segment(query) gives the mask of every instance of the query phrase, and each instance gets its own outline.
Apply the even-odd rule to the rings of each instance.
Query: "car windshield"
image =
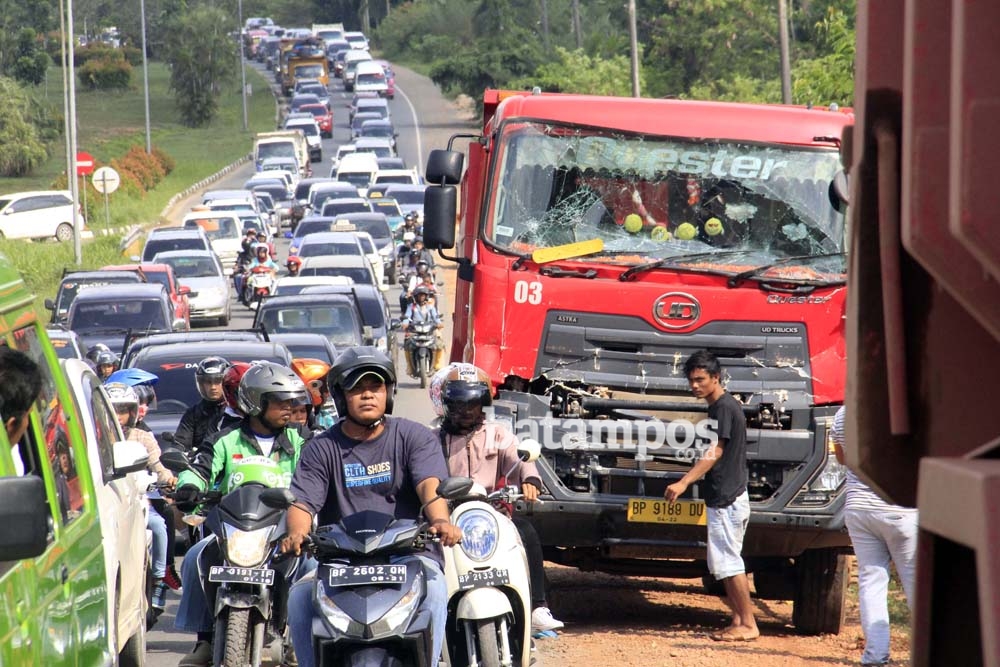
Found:
[[[377,212],[382,213],[388,217],[393,217],[402,215],[399,205],[396,200],[383,198],[372,203],[372,206]]]
[[[100,302],[84,303],[76,302],[71,310],[69,324],[70,328],[78,333],[111,329],[144,331],[153,330],[161,331],[170,329],[161,301],[155,300],[124,299],[113,303]]]
[[[314,123],[299,123],[288,126],[287,129],[292,129],[302,131],[307,136],[319,136],[319,131],[317,125]]]
[[[258,217],[254,216],[253,218],[241,218],[243,232],[244,236],[247,230],[253,228],[259,233],[263,233],[264,229],[262,223]]]
[[[355,152],[362,153],[371,153],[379,157],[392,157],[392,149],[387,145],[377,145],[375,146],[358,146]]]
[[[366,232],[377,242],[391,239],[391,232],[387,222],[380,219],[374,220],[360,220],[356,219],[351,221],[356,227],[358,231]]]
[[[184,224],[184,228],[201,228],[205,233],[209,240],[234,239],[239,237],[238,227],[236,219],[232,217],[218,218],[213,217],[193,220],[187,220]],[[232,208],[225,208],[221,207],[214,210],[235,210]],[[249,205],[242,205],[238,208],[249,208]]]
[[[296,77],[317,78],[323,75],[324,69],[322,65],[316,64],[314,65],[300,65],[295,68]]]
[[[318,359],[332,365],[334,360],[330,355],[329,348],[325,345],[310,343],[297,342],[277,341],[283,343],[295,359]]]
[[[366,187],[369,183],[371,176],[370,172],[346,172],[346,173],[337,173],[337,180],[341,182],[346,182],[357,187]]]
[[[321,105],[306,105],[300,108],[303,109],[301,110],[310,112],[314,118],[321,118],[327,115],[327,111],[325,107]]]
[[[293,307],[265,309],[261,314],[258,322],[264,326],[268,332],[279,333],[319,333],[327,337],[336,347],[343,346],[347,347],[361,344],[360,327],[353,308],[350,304],[326,304],[318,305],[297,304]]]
[[[300,92],[304,94],[310,94],[315,95],[319,99],[330,96],[325,88],[322,85],[312,84],[303,87]],[[303,72],[302,67],[297,68],[299,73]],[[321,71],[322,67],[317,65],[318,71]]]
[[[208,257],[170,257],[160,260],[170,265],[173,268],[175,276],[180,279],[187,278],[194,278],[217,277],[219,273],[212,258]]]
[[[632,135],[527,121],[506,123],[496,155],[497,166],[483,234],[498,247],[521,255],[537,249],[596,239],[603,241],[603,251],[575,258],[579,261],[636,265],[660,259],[683,262],[686,255],[722,271],[743,271],[789,258],[836,256],[844,251],[845,217],[831,202],[830,183],[841,168],[836,149],[757,144],[747,142]],[[834,257],[821,272],[843,273],[846,269],[842,257]]]
[[[384,74],[378,73],[366,73],[358,76],[357,78],[356,85],[360,86],[367,85],[376,85],[385,83],[385,78]]]
[[[137,274],[134,280],[123,277],[115,277],[106,279],[98,278],[78,280],[71,280],[63,282],[58,293],[56,304],[56,311],[57,315],[63,316],[67,313],[72,302],[80,291],[83,290],[104,285],[141,282]]]
[[[414,205],[423,206],[424,200],[424,190],[413,191],[403,190],[397,191],[395,190],[387,195],[395,198],[401,207]]]
[[[361,267],[305,267],[300,270],[300,276],[344,276],[352,279],[355,284],[374,284],[372,273],[367,268]]]
[[[202,250],[207,249],[204,243],[201,239],[194,237],[187,238],[153,239],[148,241],[145,247],[142,259],[144,261],[149,261],[157,254],[163,252],[179,250]]]
[[[287,199],[288,196],[287,189],[283,186],[275,184],[276,185],[256,185],[251,188],[255,191],[260,191],[269,194],[273,201],[275,202]]]
[[[377,176],[376,179],[377,183],[382,184],[408,184],[413,182],[412,177],[405,175],[384,175],[382,176]]]
[[[370,207],[367,203],[338,200],[335,200],[324,203],[322,211],[322,216],[334,217],[340,215],[355,213],[365,213],[370,212]]]
[[[303,244],[298,253],[299,257],[303,258],[319,256],[330,256],[347,255],[362,256],[361,250],[356,242],[308,242]]]
[[[279,157],[296,158],[295,146],[291,141],[285,142],[271,142],[258,144],[257,153],[258,160],[262,160],[275,157]]]

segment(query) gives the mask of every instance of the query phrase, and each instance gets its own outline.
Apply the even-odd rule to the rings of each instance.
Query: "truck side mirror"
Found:
[[[425,179],[430,183],[444,185],[458,185],[461,179],[464,161],[464,155],[457,151],[435,149],[430,152],[425,173]]]
[[[51,518],[47,501],[44,479],[33,474],[20,477],[13,476],[0,478],[0,525],[4,525],[4,530],[0,531],[0,561],[15,561],[35,557],[44,553],[47,547],[48,520]]]
[[[432,250],[449,249],[455,246],[455,229],[457,213],[457,189],[451,184],[437,187],[429,187],[425,190],[424,201],[423,237],[425,246]]]

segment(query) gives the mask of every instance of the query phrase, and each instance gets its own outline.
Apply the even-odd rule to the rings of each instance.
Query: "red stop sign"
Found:
[[[83,176],[91,174],[95,169],[95,162],[93,156],[88,153],[83,151],[79,151],[76,156],[76,161],[77,165],[76,170],[78,176]]]

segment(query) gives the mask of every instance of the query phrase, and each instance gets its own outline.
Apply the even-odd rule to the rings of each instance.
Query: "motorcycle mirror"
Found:
[[[537,460],[541,454],[541,444],[537,441],[533,439],[525,439],[520,442],[517,448],[518,457],[523,462],[531,462]]]
[[[468,477],[449,477],[439,483],[436,492],[437,496],[443,498],[450,500],[462,497],[468,495],[475,483],[473,479]]]
[[[169,448],[161,451],[160,461],[166,468],[172,472],[180,472],[188,470],[192,467],[187,454],[180,450],[175,448]]]
[[[260,501],[265,505],[273,509],[286,509],[292,505],[296,500],[291,491],[285,488],[269,488],[262,491],[260,495]]]

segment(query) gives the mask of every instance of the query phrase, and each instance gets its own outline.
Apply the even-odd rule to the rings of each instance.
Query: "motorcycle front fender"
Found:
[[[463,594],[457,608],[457,617],[462,620],[476,620],[500,617],[505,615],[512,614],[512,608],[508,598],[502,591],[490,587],[474,588]]]
[[[269,588],[264,586],[258,586],[256,591],[251,592],[244,585],[244,590],[222,585],[219,589],[216,596],[215,613],[216,618],[227,608],[245,609],[250,608],[257,609],[263,618],[268,619],[271,614],[271,592]]]

